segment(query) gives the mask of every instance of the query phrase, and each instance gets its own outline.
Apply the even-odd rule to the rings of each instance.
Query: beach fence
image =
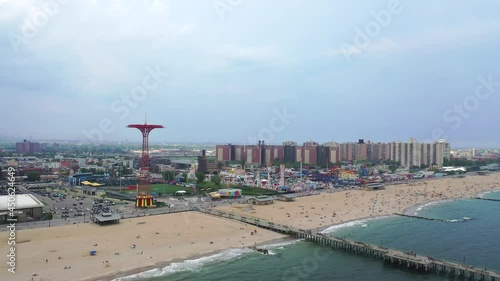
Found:
[[[276,223],[260,218],[249,216],[245,216],[231,212],[209,209],[198,209],[200,212],[220,217],[232,219],[297,238],[324,246],[381,260],[391,265],[424,272],[444,274],[451,276],[457,276],[471,280],[489,280],[491,281],[500,280],[500,273],[492,270],[476,268],[472,266],[450,261],[423,256],[412,252],[405,252],[385,247],[362,242],[349,240],[320,233],[314,233],[310,230],[301,229],[286,225]]]

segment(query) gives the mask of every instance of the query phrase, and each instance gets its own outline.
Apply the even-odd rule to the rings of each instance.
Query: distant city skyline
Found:
[[[500,102],[500,65],[498,61],[500,42],[499,1],[487,0],[477,3],[446,0],[441,2],[421,1],[378,0],[357,2],[320,0],[316,1],[168,1],[64,1],[0,1],[0,57],[0,92],[4,98],[1,112],[0,139],[15,137],[11,141],[55,139],[94,142],[141,142],[137,133],[125,127],[132,123],[143,123],[147,112],[147,123],[164,125],[165,129],[150,133],[150,143],[230,143],[247,145],[263,139],[270,144],[280,144],[285,141],[350,142],[362,139],[378,142],[405,141],[412,137],[421,142],[429,142],[444,138],[454,147],[494,148],[500,146],[499,117],[496,111]]]
[[[93,144],[84,140],[58,139],[31,139],[12,137],[4,137],[0,136],[0,142],[8,142],[15,146],[15,143],[24,141],[25,139],[32,142],[49,143],[72,143]],[[208,145],[212,146],[228,144],[239,145],[254,145],[256,144],[233,142],[176,142],[156,140],[149,143],[154,146],[161,145]],[[456,146],[450,143],[452,150],[468,149],[493,150],[500,150],[500,146],[495,144],[492,146],[483,146],[485,147],[466,145]],[[300,145],[307,142],[314,141],[321,145],[333,142],[340,143],[353,143],[359,141],[357,140],[341,141],[329,140],[322,142],[311,139],[301,142],[290,140],[278,143],[266,143],[266,145],[283,145],[284,142],[293,141]],[[106,141],[99,143],[93,143],[96,145],[102,144],[103,145],[140,145],[142,144],[141,140],[124,140],[120,141]],[[380,140],[372,141],[374,140],[365,139],[365,141],[370,141],[374,143],[408,142],[408,140],[394,140],[390,141]],[[420,142],[420,140],[415,139],[415,142]]]

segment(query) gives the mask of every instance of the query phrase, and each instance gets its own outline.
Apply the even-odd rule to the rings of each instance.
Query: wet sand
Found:
[[[165,266],[172,262],[208,255],[225,249],[246,247],[284,237],[285,236],[273,232],[259,229],[256,235],[249,233],[256,228],[241,223],[194,212],[181,213],[122,220],[119,224],[102,226],[94,224],[80,224],[47,228],[20,230],[16,233],[17,261],[15,274],[9,273],[5,262],[0,263],[0,280],[24,281],[32,279],[38,281],[95,280],[112,279],[116,277],[144,271],[152,268]],[[0,252],[7,253],[7,232],[0,232]],[[97,256],[89,256],[89,250],[97,250]],[[136,245],[135,250],[130,246]]]
[[[289,202],[275,201],[272,205],[252,206],[246,204],[227,206],[216,208],[221,210],[235,212],[243,215],[264,218],[277,223],[288,225],[303,229],[320,229],[333,225],[355,220],[373,217],[389,215],[411,211],[409,208],[430,202],[443,200],[476,197],[482,192],[500,189],[500,174],[491,174],[487,176],[470,176],[463,178],[446,178],[429,180],[422,182],[389,186],[382,190],[373,191],[353,190],[335,192],[296,198],[296,202]]]
[[[77,280],[109,280],[154,268],[163,267],[173,262],[209,255],[230,248],[246,247],[277,239],[283,239],[284,236],[260,228],[256,236],[249,233],[256,228],[242,223],[193,212],[173,214],[144,217],[128,220],[122,220],[118,225],[99,226],[94,224],[81,224],[56,227],[22,230],[17,231],[17,274],[12,274],[7,271],[6,263],[0,263],[0,280],[41,280],[48,281]],[[275,201],[273,205],[259,206],[251,206],[247,204],[225,206],[216,208],[251,216],[263,218],[279,223],[307,229],[321,230],[329,226],[355,220],[412,211],[419,205],[435,201],[474,197],[483,192],[500,189],[500,174],[492,174],[487,176],[469,176],[465,178],[449,178],[437,179],[411,184],[388,186],[383,190],[375,191],[352,190],[327,193],[297,198],[295,202],[287,202]],[[7,253],[7,232],[0,232],[0,251]],[[97,250],[97,256],[89,256],[89,250]],[[135,249],[130,248],[135,243]]]

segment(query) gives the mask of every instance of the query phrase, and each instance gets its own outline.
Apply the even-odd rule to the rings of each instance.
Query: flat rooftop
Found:
[[[18,194],[13,196],[15,199],[15,209],[26,209],[30,208],[43,207],[44,205],[41,201],[31,194]],[[12,196],[8,195],[1,195],[0,198],[0,211],[4,211],[8,210],[8,199]]]
[[[121,215],[116,213],[113,213],[109,215],[103,215],[102,213],[100,214],[94,215],[95,220],[99,222],[99,223],[108,222],[109,222],[121,219]]]
[[[171,163],[176,164],[186,165],[190,165],[194,162],[191,160],[172,160]]]
[[[276,195],[279,197],[292,198],[298,197],[296,194],[292,193],[289,193],[285,194],[280,194]]]

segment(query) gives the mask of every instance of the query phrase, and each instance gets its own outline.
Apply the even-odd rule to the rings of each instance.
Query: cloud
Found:
[[[225,56],[228,60],[242,60],[258,62],[271,61],[279,58],[280,54],[276,47],[272,45],[259,47],[257,46],[243,46],[225,45],[221,46],[219,50],[221,55]]]
[[[358,47],[351,42],[342,44],[345,48],[337,48],[327,51],[327,56],[340,56],[349,55],[365,56],[383,54],[390,54],[401,53],[405,54],[428,53],[433,53],[456,48],[485,41],[494,38],[499,39],[500,25],[494,20],[489,22],[474,22],[452,27],[443,27],[431,29],[411,37],[396,39],[385,37],[379,39],[373,38],[370,44],[365,47]]]
[[[279,50],[275,45],[253,46],[241,46],[229,44],[224,44],[222,45],[218,45],[209,50],[209,54],[205,55],[201,59],[198,70],[205,72],[215,72],[232,69],[231,70],[257,66],[275,66],[286,63],[286,59],[281,50]]]
[[[153,10],[158,12],[159,13],[167,13],[165,12],[169,11],[169,7],[165,4],[165,2],[157,0],[154,0],[152,6],[152,8]]]
[[[0,0],[0,23],[3,22],[16,20],[22,18],[22,16],[26,16],[27,12],[37,9],[35,1],[25,0]]]

